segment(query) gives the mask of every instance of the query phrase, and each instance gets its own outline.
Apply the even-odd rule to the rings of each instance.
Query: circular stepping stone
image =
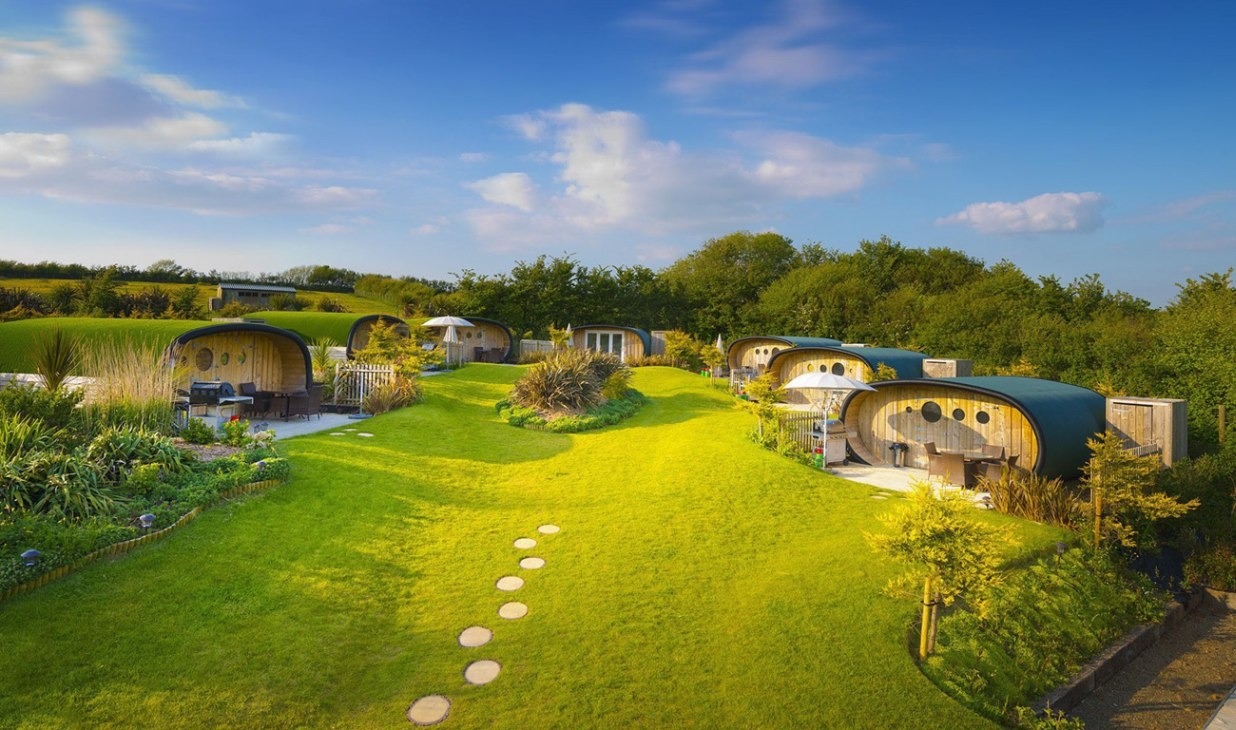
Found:
[[[472,626],[467,628],[459,635],[458,640],[459,644],[464,647],[478,647],[486,644],[493,638],[493,633],[490,629],[479,626]]]
[[[365,438],[370,438],[374,436],[374,434],[365,432],[360,432],[356,434],[358,435],[357,436]]]
[[[355,432],[358,430],[354,428],[347,428],[343,430],[346,432]]]
[[[342,432],[333,432],[329,434],[332,436],[345,436],[346,434]]]
[[[469,664],[464,671],[465,680],[469,683],[475,685],[484,685],[494,680],[498,675],[501,669],[500,664],[492,660],[479,660]]]
[[[499,590],[506,591],[514,591],[520,589],[525,583],[524,579],[516,576],[504,576],[497,581],[496,586]]]
[[[509,602],[502,605],[498,611],[499,616],[505,619],[518,619],[528,615],[528,606],[520,602]]]
[[[554,534],[558,533],[561,529],[557,526],[552,524],[546,524],[538,527],[538,532],[545,535]]]
[[[519,549],[529,549],[536,546],[537,542],[531,538],[519,538],[513,542],[513,546]]]
[[[528,557],[520,560],[518,565],[522,568],[532,570],[543,568],[546,563],[544,559],[537,557]]]
[[[407,714],[408,719],[415,725],[426,726],[437,724],[446,719],[451,706],[450,700],[443,695],[427,695],[416,700],[408,709]]]

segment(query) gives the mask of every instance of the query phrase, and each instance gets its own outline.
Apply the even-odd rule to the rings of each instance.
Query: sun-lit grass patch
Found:
[[[114,562],[100,563],[2,606],[0,622],[0,725],[31,728],[128,725],[136,717],[160,727],[390,727],[403,725],[407,705],[422,694],[446,693],[453,702],[450,727],[990,727],[937,690],[914,666],[904,640],[915,609],[881,593],[897,566],[876,557],[861,535],[900,500],[872,500],[873,489],[779,458],[747,440],[751,415],[695,376],[667,368],[638,368],[632,384],[651,400],[634,418],[602,431],[570,435],[512,429],[492,410],[522,369],[476,364],[425,380],[425,403],[364,422],[372,440],[333,438],[326,433],[293,439],[280,446],[293,463],[293,480],[272,491],[217,507],[171,537]],[[504,667],[497,680],[483,688],[464,685],[462,668],[477,658],[495,659]],[[1058,531],[987,514],[984,518],[1013,525],[1025,548],[1055,541]],[[480,649],[461,649],[455,636],[473,623],[495,629],[494,641]],[[528,603],[528,617],[505,622],[495,612],[508,599]],[[525,587],[510,595],[493,587],[507,573],[526,577]],[[548,561],[540,571],[520,571],[516,561],[529,554]],[[539,540],[531,551],[511,547],[518,536]],[[544,522],[561,526],[559,535],[536,534]]]

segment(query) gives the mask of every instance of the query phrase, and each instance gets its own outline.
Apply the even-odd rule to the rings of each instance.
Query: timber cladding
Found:
[[[814,348],[791,348],[778,355],[770,366],[778,379],[780,385],[784,385],[797,376],[813,372],[825,372],[843,376],[869,383],[873,377],[871,369],[863,359],[854,354],[839,350],[825,350]],[[783,391],[784,402],[795,404],[807,404],[812,402],[812,395],[818,396],[818,391],[794,389]]]
[[[308,349],[300,338],[289,332],[272,327],[251,324],[202,328],[183,334],[173,345],[174,356],[185,372],[182,388],[187,389],[193,381],[225,381],[236,387],[241,383],[254,382],[258,390],[281,392],[304,391],[311,383],[312,374],[309,368]]]
[[[979,452],[986,443],[1004,446],[1006,456],[1018,456],[1017,465],[1033,469],[1038,462],[1042,446],[1031,418],[1011,401],[995,395],[915,381],[900,385],[894,381],[884,384],[875,392],[857,391],[847,403],[844,417],[847,428],[855,433],[860,445],[879,464],[891,464],[893,453],[889,447],[894,443],[909,444],[905,465],[926,469],[928,462],[923,443],[934,442],[940,451]]]
[[[748,368],[757,373],[762,373],[766,367],[771,357],[784,350],[795,346],[781,338],[775,338],[749,337],[733,342],[727,354],[728,366],[731,370],[743,368]]]

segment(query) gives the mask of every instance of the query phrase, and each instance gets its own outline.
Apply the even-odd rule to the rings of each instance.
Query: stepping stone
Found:
[[[437,724],[446,719],[451,706],[450,700],[443,695],[427,695],[416,700],[409,708],[407,712],[408,719],[415,725],[426,726]]]
[[[354,428],[347,428],[343,430],[346,432],[355,432],[358,430]]]
[[[498,675],[501,669],[500,664],[492,660],[478,660],[468,665],[465,670],[464,675],[466,681],[471,684],[476,685],[484,685],[494,680]]]
[[[370,438],[374,436],[374,434],[365,432],[360,432],[356,434],[358,435],[357,436],[365,438]]]
[[[529,557],[519,560],[519,567],[532,570],[542,568],[547,563],[544,559],[537,557]]]
[[[886,495],[880,494],[874,494],[870,497],[874,499],[878,499],[882,500],[887,498]]]
[[[499,590],[506,591],[513,591],[517,590],[523,586],[525,582],[522,578],[515,576],[504,576],[497,581],[496,586]]]
[[[545,535],[554,534],[558,533],[561,529],[557,526],[552,524],[546,524],[538,527],[538,532]]]
[[[470,648],[482,646],[488,643],[493,637],[493,633],[490,629],[479,626],[472,626],[465,629],[458,637],[458,641],[461,646]]]
[[[513,542],[513,546],[519,549],[529,549],[536,546],[537,542],[531,538],[519,538]]]
[[[328,435],[335,436],[345,436],[346,434],[342,432],[332,432]]]
[[[504,604],[500,607],[498,612],[499,616],[505,619],[518,619],[528,615],[528,608],[526,604],[519,602],[509,602]]]

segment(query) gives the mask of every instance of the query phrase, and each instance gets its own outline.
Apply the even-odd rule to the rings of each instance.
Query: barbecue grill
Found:
[[[190,404],[199,404],[218,405],[222,399],[235,398],[235,390],[231,383],[220,381],[194,382],[190,388]]]

